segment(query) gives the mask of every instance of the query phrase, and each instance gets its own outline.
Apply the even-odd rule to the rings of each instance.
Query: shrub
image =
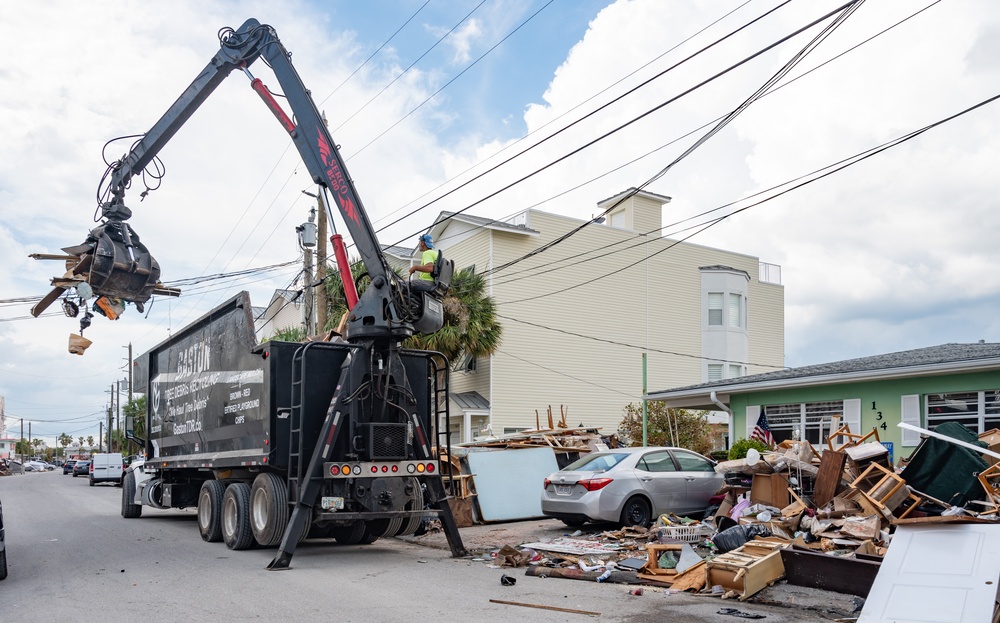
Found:
[[[748,450],[753,448],[763,453],[773,449],[762,441],[755,439],[740,439],[733,444],[729,451],[728,460],[735,460],[745,458]]]

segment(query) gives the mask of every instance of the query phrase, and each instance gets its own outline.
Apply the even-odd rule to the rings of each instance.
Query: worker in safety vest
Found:
[[[435,249],[431,234],[422,234],[419,240],[419,249],[421,253],[421,264],[409,267],[409,274],[412,276],[415,272],[420,273],[418,279],[415,283],[411,281],[411,287],[418,286],[414,289],[431,289],[434,280],[432,273],[440,251]]]

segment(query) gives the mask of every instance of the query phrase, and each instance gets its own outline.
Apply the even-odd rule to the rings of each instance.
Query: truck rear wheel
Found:
[[[267,547],[275,546],[280,543],[289,519],[288,498],[287,491],[284,480],[273,473],[261,473],[255,479],[251,489],[250,498],[250,521],[253,534],[258,544]]]
[[[121,514],[123,518],[137,518],[141,516],[142,508],[141,504],[134,504],[133,501],[135,497],[136,487],[135,474],[129,471],[124,478],[122,489]]]
[[[229,549],[234,550],[248,549],[254,542],[253,532],[250,523],[250,485],[243,483],[233,483],[227,487],[223,497],[221,512],[222,518],[222,532],[223,540]]]
[[[355,545],[361,543],[366,533],[365,523],[361,521],[356,521],[347,526],[343,526],[332,529],[330,534],[338,543],[346,545]]]
[[[198,528],[202,539],[207,542],[218,542],[222,540],[221,513],[222,502],[225,491],[225,487],[223,483],[217,480],[208,480],[203,483],[199,493],[197,509]]]

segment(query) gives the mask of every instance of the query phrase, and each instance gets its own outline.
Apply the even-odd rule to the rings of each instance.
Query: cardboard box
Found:
[[[788,482],[782,474],[754,474],[750,497],[751,503],[760,503],[780,509],[788,506],[791,501],[788,491]]]

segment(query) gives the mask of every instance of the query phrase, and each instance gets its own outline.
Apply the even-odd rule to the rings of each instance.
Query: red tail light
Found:
[[[548,488],[551,483],[551,481],[549,478],[545,478],[543,482],[543,488]]]
[[[614,480],[610,478],[594,478],[596,479],[579,480],[577,483],[589,491],[596,491],[605,487],[611,483]]]

